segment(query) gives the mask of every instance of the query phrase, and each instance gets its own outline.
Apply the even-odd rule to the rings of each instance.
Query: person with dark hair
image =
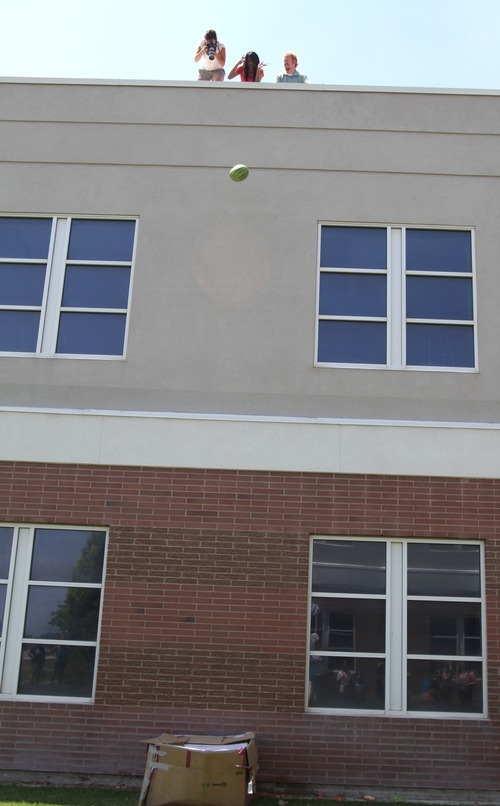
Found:
[[[264,69],[265,63],[261,62],[257,53],[253,51],[249,51],[238,61],[228,74],[228,79],[232,79],[237,75],[239,75],[242,82],[260,82],[264,76]]]
[[[224,67],[226,58],[226,50],[224,44],[218,40],[216,31],[213,29],[208,29],[205,34],[204,38],[198,46],[194,59],[196,63],[199,63],[199,81],[224,81],[225,73]]]

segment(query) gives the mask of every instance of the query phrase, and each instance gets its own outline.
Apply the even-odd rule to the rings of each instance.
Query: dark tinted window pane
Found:
[[[8,577],[10,562],[13,537],[13,529],[10,527],[0,527],[0,578],[5,579]]]
[[[483,709],[482,684],[482,664],[478,662],[469,663],[441,661],[434,660],[408,660],[408,683],[407,706],[409,711],[439,711],[461,713],[481,713]]]
[[[384,543],[373,542],[343,541],[314,541],[313,554],[312,591],[319,592],[373,594],[385,594],[386,547]]]
[[[52,219],[36,218],[18,218],[0,217],[0,258],[37,259],[45,259],[48,255],[52,225]]]
[[[319,639],[314,651],[320,650],[340,652],[344,651],[365,653],[370,652],[385,653],[385,600],[328,598],[316,596],[312,600],[317,607],[317,618],[316,633]]]
[[[341,363],[378,364],[386,364],[386,323],[365,322],[319,321],[318,350],[318,362]]]
[[[408,276],[406,280],[406,314],[408,318],[431,319],[473,320],[472,284],[472,280],[468,278],[413,276]]]
[[[45,281],[46,264],[0,264],[0,305],[8,305],[41,306]]]
[[[481,608],[480,603],[470,602],[442,602],[408,601],[408,653],[423,655],[481,655]]]
[[[320,280],[320,315],[340,315],[385,317],[387,309],[386,275],[352,274],[340,274],[322,273]]]
[[[62,312],[60,318],[56,353],[64,354],[115,355],[123,355],[126,315],[91,313],[66,313]]]
[[[111,261],[119,261],[130,262],[132,258],[135,229],[135,221],[91,220],[72,220],[68,255],[68,260]]]
[[[474,367],[474,335],[472,326],[417,324],[408,324],[406,328],[406,365],[413,366]]]
[[[318,660],[310,659],[309,672],[309,708],[352,708],[380,710],[384,708],[385,698],[384,660],[379,658],[353,657],[346,658],[334,657],[323,657],[314,655]]]
[[[470,232],[454,231],[414,230],[406,230],[406,266],[408,270],[462,272],[472,272],[471,236]]]
[[[95,659],[95,647],[67,646],[62,650],[59,645],[51,644],[36,644],[24,643],[22,649],[18,685],[18,694],[24,695],[28,694],[52,697],[83,697],[88,698],[92,697]]]
[[[75,588],[31,585],[29,590],[24,633],[24,638],[41,638],[50,640],[61,639],[88,641],[95,641],[97,636],[100,598],[100,589],[92,588]]]
[[[128,304],[130,268],[126,267],[106,266],[90,266],[68,265],[66,271],[62,304],[65,307],[106,308],[115,308],[126,309]]]
[[[479,546],[464,546],[437,544],[412,544],[408,544],[408,595],[417,595],[471,597],[481,597],[480,569],[480,553]]]
[[[100,531],[36,529],[34,543],[30,579],[38,581],[79,582],[98,583],[102,581],[102,577],[105,541],[105,533]]]
[[[347,227],[330,227],[326,226],[321,229],[321,266],[336,268],[359,268],[386,269],[387,263],[387,228]]]
[[[37,344],[40,315],[39,311],[16,311],[0,311],[0,351],[11,352],[35,352]]]

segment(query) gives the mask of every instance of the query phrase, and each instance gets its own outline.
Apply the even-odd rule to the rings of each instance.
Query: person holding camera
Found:
[[[199,64],[199,81],[224,81],[225,73],[224,67],[226,58],[226,50],[224,44],[218,41],[216,31],[212,29],[206,31],[205,36],[199,45],[194,58],[195,62]]]

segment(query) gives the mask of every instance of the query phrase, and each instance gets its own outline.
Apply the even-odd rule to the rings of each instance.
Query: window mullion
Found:
[[[472,269],[472,288],[473,310],[473,318],[475,324],[477,321],[477,300],[476,277],[475,241],[475,230],[471,229],[471,247]],[[473,329],[474,339],[474,365],[476,369],[479,369],[479,364],[477,328],[475,325]]]
[[[388,331],[388,365],[392,368],[401,368],[403,364],[403,341],[404,301],[402,273],[403,259],[403,232],[401,228],[395,227],[388,227],[388,310],[389,314]]]
[[[50,265],[48,289],[46,300],[46,305],[43,320],[41,352],[46,355],[55,355],[59,318],[60,305],[64,282],[65,268],[70,226],[70,220],[66,218],[56,218],[55,235]]]
[[[20,527],[18,531],[17,542],[13,550],[15,554],[15,569],[13,577],[8,620],[5,632],[5,664],[3,670],[1,685],[1,692],[5,694],[15,694],[17,690],[22,641],[24,629],[24,615],[26,611],[26,606],[33,534],[33,530],[27,527]],[[22,619],[18,616],[23,613]]]
[[[403,558],[403,542],[391,541],[389,545],[388,584],[388,614],[388,639],[387,656],[388,672],[386,682],[386,702],[391,712],[402,712],[405,694],[404,685],[404,669],[403,654],[406,649],[404,637],[405,636],[404,593]]]

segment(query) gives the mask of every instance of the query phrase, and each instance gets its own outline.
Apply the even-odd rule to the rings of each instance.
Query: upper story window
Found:
[[[482,545],[471,542],[405,541],[401,539],[357,539],[315,538],[312,543],[311,612],[309,664],[309,708],[334,711],[339,709],[377,711],[391,715],[484,715],[486,703]]]
[[[136,221],[129,219],[110,219],[55,217],[24,217],[0,216],[0,353],[49,356],[61,355],[70,356],[115,357],[124,355],[126,340],[131,279],[135,246]]]
[[[94,695],[107,533],[103,530],[51,527],[37,527],[2,525],[0,531],[0,695],[14,697],[73,699],[91,701]]]
[[[408,227],[321,225],[320,230],[320,256],[318,302],[317,363],[321,365],[400,369],[444,369],[458,371],[474,370],[477,366],[475,324],[473,230],[435,229]]]

